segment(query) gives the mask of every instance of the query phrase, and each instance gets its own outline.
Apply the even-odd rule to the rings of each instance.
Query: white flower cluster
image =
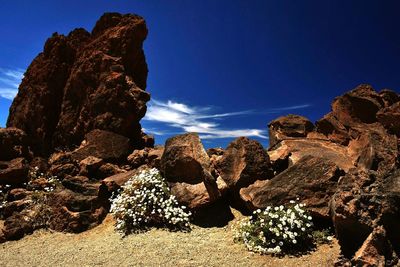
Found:
[[[286,206],[272,207],[269,206],[263,210],[259,209],[253,212],[252,216],[241,221],[235,235],[234,240],[243,242],[250,251],[257,252],[263,254],[279,254],[290,251],[295,251],[299,248],[304,248],[305,245],[310,244],[312,238],[311,234],[313,225],[312,221],[312,217],[308,215],[305,209],[305,204],[299,204],[294,201],[290,201],[290,204]]]
[[[111,198],[111,212],[116,220],[116,229],[125,234],[132,232],[137,232],[142,230],[151,225],[167,227],[171,229],[180,230],[190,230],[189,220],[191,213],[186,211],[186,206],[179,206],[175,196],[171,195],[170,190],[157,169],[153,169],[145,170],[130,178],[122,187],[121,193],[115,198]]]
[[[39,174],[39,167],[35,166],[37,167],[35,167],[29,171],[29,175],[30,181],[28,182],[28,186],[31,186],[34,180],[43,178],[47,180],[47,186],[42,189],[47,192],[51,192],[55,190],[58,184],[59,185],[61,183],[57,176],[54,176],[40,172]]]

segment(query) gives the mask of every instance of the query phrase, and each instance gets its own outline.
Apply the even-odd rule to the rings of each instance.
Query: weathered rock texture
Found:
[[[276,176],[270,180],[262,181],[258,181],[246,188],[241,189],[240,194],[243,200],[245,200],[252,210],[269,206],[274,206],[288,203],[291,200],[298,198],[300,202],[307,204],[308,209],[316,216],[326,218],[330,218],[329,202],[336,190],[337,186],[337,182],[341,175],[343,175],[343,171],[339,169],[335,163],[327,159],[315,157],[309,155],[304,157],[295,164]]]
[[[399,254],[400,235],[399,182],[399,138],[400,134],[399,127],[400,97],[395,91],[383,90],[378,93],[369,85],[360,85],[355,89],[335,99],[332,104],[332,111],[316,122],[315,129],[306,118],[291,115],[277,119],[269,124],[272,137],[268,153],[274,170],[277,174],[273,179],[265,181],[257,181],[246,188],[241,189],[241,196],[252,209],[285,202],[298,197],[301,201],[307,203],[315,218],[319,217],[332,220],[344,256],[356,266],[392,266],[398,258],[392,252]]]
[[[47,40],[43,51],[36,57],[27,70],[16,97],[10,109],[10,113],[7,123],[7,127],[14,127],[24,130],[29,137],[30,144],[35,152],[41,154],[48,154],[54,148],[59,147],[64,148],[80,144],[86,134],[95,128],[110,131],[130,138],[133,146],[139,148],[143,147],[141,128],[139,121],[146,113],[146,103],[150,97],[146,91],[147,67],[142,47],[143,42],[148,34],[144,19],[136,15],[123,15],[116,13],[106,13],[99,19],[91,33],[81,28],[73,30],[66,36],[55,33]]]
[[[194,210],[202,208],[213,203],[221,196],[215,179],[210,172],[210,159],[203,146],[198,135],[193,133],[187,134],[179,135],[171,138],[166,141],[165,148],[161,160],[161,170],[163,175],[169,183],[173,194],[176,195],[178,200]]]
[[[291,115],[284,116],[270,122],[268,126],[269,128],[269,133],[270,145],[272,146],[280,141],[289,137],[306,137],[308,133],[314,129],[314,125],[306,118],[298,115],[294,115],[290,114]]]

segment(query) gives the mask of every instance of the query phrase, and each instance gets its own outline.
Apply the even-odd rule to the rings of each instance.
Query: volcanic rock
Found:
[[[247,187],[240,190],[240,197],[244,200],[251,210],[288,203],[291,200],[295,200],[298,198],[300,202],[305,203],[314,216],[326,219],[330,219],[329,208],[329,202],[332,195],[336,192],[337,186],[337,182],[344,172],[338,168],[336,164],[328,159],[309,156],[304,156],[298,162],[270,180],[258,181]]]
[[[306,137],[309,132],[313,131],[314,127],[313,123],[306,118],[298,115],[291,114],[286,116],[280,117],[270,122],[268,126],[269,128],[269,132],[270,148],[280,141],[289,137]]]
[[[396,103],[379,111],[378,110],[377,117],[378,121],[387,129],[389,133],[397,135],[400,139],[400,101]]]
[[[381,227],[377,227],[368,237],[352,259],[352,263],[356,266],[379,267],[390,266],[392,261],[393,251],[391,246],[386,237],[385,230]]]
[[[48,203],[53,203],[51,206],[51,217],[48,223],[50,228],[57,231],[78,232],[82,232],[99,224],[103,220],[107,213],[108,207],[107,209],[108,203],[96,196],[84,196],[66,189],[49,195]]]
[[[161,158],[164,151],[164,147],[162,146],[157,146],[153,148],[148,148],[148,147],[141,150],[135,150],[128,156],[127,160],[131,167],[133,168],[137,168],[143,165],[146,165],[150,167],[161,168]]]
[[[80,167],[80,171],[79,174],[85,176],[96,177],[96,175],[99,169],[104,163],[104,162],[102,159],[91,156],[90,156],[86,158],[79,163]]]
[[[122,160],[129,154],[132,148],[129,138],[112,132],[101,130],[96,129],[86,134],[85,139],[82,145],[71,153],[72,158],[77,161],[81,161],[90,156],[96,157],[105,161],[109,161],[113,162]]]
[[[28,145],[28,141],[27,136],[24,131],[16,128],[0,128],[0,161],[7,161],[11,160],[15,158],[22,157],[28,158],[31,156]]]
[[[254,140],[251,140],[245,137],[240,137],[230,143],[218,163],[217,168],[218,172],[221,177],[232,190],[236,191],[240,190],[240,188],[248,186],[257,180],[264,180],[272,177],[272,173],[268,154],[260,143]]]
[[[287,167],[295,164],[302,158],[306,156],[310,156],[322,158],[329,160],[337,165],[341,169],[347,171],[355,166],[356,159],[352,158],[348,151],[347,147],[325,140],[310,138],[299,138],[295,139],[289,139],[283,140],[276,144],[273,150],[268,151],[269,156],[271,161],[276,165],[279,160],[284,164],[287,159]]]
[[[79,145],[86,134],[95,129],[107,130],[130,138],[133,146],[137,148],[143,147],[144,142],[139,121],[146,113],[146,102],[150,99],[150,95],[146,92],[147,66],[142,47],[143,42],[148,34],[144,19],[136,15],[123,15],[116,13],[106,13],[99,19],[91,33],[83,29],[75,29],[66,36],[55,33],[52,37],[47,40],[43,51],[38,55],[27,69],[17,95],[10,109],[10,113],[7,123],[7,127],[16,127],[25,131],[29,138],[30,144],[35,152],[39,154],[47,154],[57,147],[65,148]]]
[[[166,141],[164,152],[161,159],[161,172],[168,182],[171,188],[173,194],[177,196],[178,201],[188,206],[193,209],[199,209],[212,203],[221,197],[216,181],[210,172],[210,160],[202,144],[198,135],[193,133],[188,133],[170,138]]]
[[[25,159],[23,158],[17,158],[10,161],[4,161],[0,162],[0,184],[5,185],[19,185],[28,182],[28,165]]]

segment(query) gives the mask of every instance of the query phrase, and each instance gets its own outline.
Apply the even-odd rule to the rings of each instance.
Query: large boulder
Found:
[[[386,261],[392,261],[392,253],[388,253],[386,247],[392,247],[395,252],[400,256],[400,222],[400,211],[399,207],[400,203],[400,172],[398,170],[388,176],[384,177],[380,175],[375,171],[369,170],[358,170],[354,169],[340,180],[337,190],[332,199],[330,205],[332,217],[337,237],[341,246],[341,250],[344,255],[349,258],[353,258],[358,261],[363,260],[366,249],[377,252],[376,257],[381,257]],[[384,230],[384,235],[379,234],[379,242],[371,242],[371,238],[376,238],[376,232],[378,228]]]
[[[316,131],[323,134],[333,141],[345,145],[347,145],[351,137],[348,133],[348,129],[356,124],[365,123],[367,124],[376,122],[377,120],[376,116],[378,111],[385,105],[381,96],[369,85],[362,84],[353,90],[348,92],[341,96],[335,98],[332,104],[332,111],[326,115],[320,120],[316,122]]]
[[[290,139],[284,140],[280,142],[275,146],[273,150],[268,151],[269,156],[272,162],[276,163],[279,159],[283,160],[287,157],[288,162],[286,166],[290,166],[296,164],[299,160],[305,156],[312,156],[322,158],[329,160],[337,165],[341,169],[347,171],[355,166],[356,157],[352,157],[349,153],[347,147],[325,140],[321,139],[309,138],[298,138],[296,139]]]
[[[141,148],[144,144],[141,128],[139,121],[146,113],[146,102],[150,100],[150,95],[146,92],[147,66],[142,46],[147,34],[147,28],[143,18],[136,15],[123,15],[116,13],[106,13],[99,19],[91,33],[81,28],[73,30],[66,36],[55,33],[52,37],[47,40],[43,51],[36,57],[27,70],[11,107],[7,127],[16,127],[25,131],[28,136],[33,149],[36,153],[47,154],[55,147],[65,148],[80,144],[86,134],[95,128],[110,131],[130,138],[134,147]]]
[[[86,134],[85,139],[82,145],[71,153],[72,158],[77,161],[81,161],[90,156],[96,157],[105,161],[109,161],[113,162],[117,161],[124,160],[130,152],[132,148],[130,141],[130,139],[124,136],[108,131],[96,129]]]
[[[31,156],[29,150],[27,136],[24,131],[19,129],[10,127],[11,128],[0,128],[0,161],[8,161],[15,158],[23,157],[27,158]]]
[[[161,172],[168,182],[172,191],[177,197],[178,201],[190,207],[195,210],[200,209],[215,202],[220,196],[216,181],[210,172],[210,159],[203,146],[198,135],[193,133],[189,133],[169,138],[166,142],[164,152],[161,159]]]
[[[277,143],[282,140],[292,137],[306,137],[309,132],[313,131],[314,127],[313,123],[306,118],[302,116],[290,114],[286,116],[280,117],[272,121],[268,124],[269,130],[269,135],[270,147],[273,147]]]
[[[127,160],[131,167],[133,168],[137,168],[143,165],[146,165],[150,167],[160,168],[161,160],[162,155],[164,151],[164,147],[162,146],[157,146],[153,148],[151,148],[147,147],[143,149],[139,150],[135,150],[128,156]]]
[[[300,202],[305,203],[314,216],[324,219],[330,219],[329,208],[329,203],[332,196],[336,191],[337,187],[337,182],[344,172],[338,168],[336,164],[328,159],[309,156],[305,156],[296,163],[270,180],[258,181],[247,187],[240,190],[240,196],[246,203],[251,210],[277,205],[285,204],[292,200],[299,199]]]
[[[370,85],[362,84],[353,90],[335,99],[332,104],[332,113],[343,125],[348,127],[355,123],[371,123],[376,122],[376,115],[379,110],[384,107],[384,103],[381,97]]]
[[[23,158],[17,158],[10,161],[4,161],[0,162],[0,185],[20,185],[24,183],[28,182],[28,173],[29,167],[25,159]]]
[[[219,160],[217,164],[217,171],[222,178],[231,190],[239,192],[240,188],[245,187],[253,183],[257,180],[265,180],[272,177],[272,172],[268,154],[261,144],[255,140],[251,140],[246,137],[240,137],[230,143],[224,153]]]

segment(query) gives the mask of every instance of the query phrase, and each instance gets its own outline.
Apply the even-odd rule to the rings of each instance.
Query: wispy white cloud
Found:
[[[266,129],[253,129],[249,128],[239,129],[232,129],[221,127],[220,122],[225,118],[235,116],[246,116],[258,114],[277,113],[277,112],[300,109],[310,107],[310,104],[295,105],[268,109],[267,111],[261,112],[253,110],[247,110],[234,112],[218,113],[211,113],[212,109],[211,107],[198,107],[176,102],[170,100],[166,101],[153,100],[149,103],[146,115],[143,119],[144,120],[161,123],[167,126],[177,128],[182,132],[195,132],[199,133],[202,139],[233,138],[243,136],[260,137],[258,138],[268,139],[267,133]],[[157,135],[162,135],[167,134],[167,132],[152,128],[146,130]]]
[[[24,70],[20,69],[12,69],[0,68],[0,96],[7,99],[13,100],[18,91],[18,87],[22,79],[24,74]]]
[[[282,111],[286,111],[293,110],[302,109],[306,108],[311,107],[311,104],[302,104],[300,105],[296,105],[284,107],[272,108],[270,108],[268,112],[271,113],[276,113]]]
[[[212,109],[209,107],[195,107],[169,100],[165,102],[154,100],[150,102],[150,103],[144,120],[163,123],[169,126],[177,128],[185,132],[195,132],[199,133],[201,138],[206,139],[224,138],[244,136],[249,136],[263,138],[267,139],[266,130],[256,129],[227,129],[220,126],[220,124],[215,122],[215,119],[220,118],[250,114],[253,111],[245,111],[215,114],[211,114],[207,113]]]

